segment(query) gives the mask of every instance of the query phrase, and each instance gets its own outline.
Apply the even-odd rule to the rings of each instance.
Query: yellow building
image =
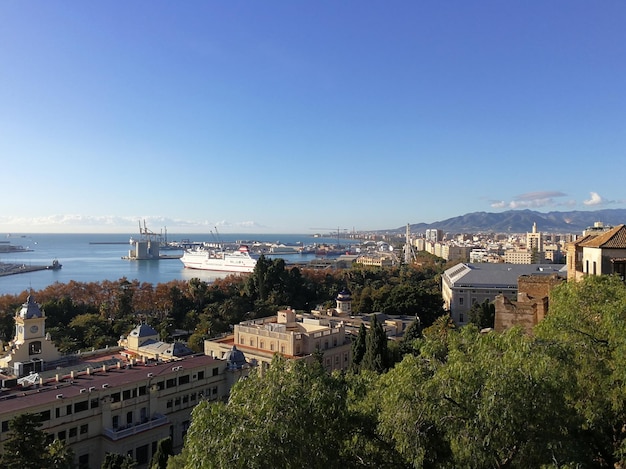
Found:
[[[351,342],[346,333],[344,321],[330,317],[322,318],[297,317],[295,310],[287,309],[278,312],[276,316],[246,321],[234,326],[234,333],[224,338],[209,340],[205,341],[205,354],[220,358],[235,346],[244,353],[249,362],[268,365],[276,353],[290,359],[311,361],[317,351],[323,355],[323,364],[328,371],[339,370],[347,370],[351,361]]]

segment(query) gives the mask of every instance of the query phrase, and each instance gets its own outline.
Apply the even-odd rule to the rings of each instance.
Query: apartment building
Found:
[[[45,315],[31,296],[16,315],[16,335],[0,361],[2,367],[0,399],[0,446],[4,445],[8,437],[9,423],[12,418],[23,413],[40,414],[43,423],[42,430],[48,433],[51,440],[57,438],[66,442],[76,454],[76,463],[82,468],[100,468],[106,453],[128,454],[137,461],[139,469],[146,468],[160,439],[171,437],[175,450],[180,450],[189,425],[192,409],[202,399],[212,400],[225,399],[233,383],[247,371],[245,363],[234,359],[238,355],[226,354],[223,360],[204,355],[185,354],[181,356],[142,358],[140,343],[133,349],[117,347],[82,355],[61,356],[45,333]],[[138,326],[133,337],[139,338],[143,332],[150,332],[151,328]]]

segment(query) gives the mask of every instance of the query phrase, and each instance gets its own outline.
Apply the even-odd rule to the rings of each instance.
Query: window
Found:
[[[82,454],[84,455],[80,455],[78,459],[79,467],[80,469],[89,467],[89,454]]]
[[[188,395],[184,395],[182,399],[182,403],[184,404],[188,403],[189,399],[189,396]]]
[[[126,419],[126,423],[128,424],[132,424],[133,422],[133,412],[131,411],[129,412],[127,412]]]
[[[112,417],[112,423],[113,429],[117,429],[119,426],[119,417],[120,416],[116,415]]]
[[[459,300],[459,305],[463,305],[464,303],[464,298],[461,297],[457,300]]]
[[[204,377],[204,371],[199,371],[198,374],[198,378],[199,380],[204,379],[205,375]]]
[[[69,437],[72,438],[77,436],[78,432],[78,431],[77,427],[73,427],[69,429]]]
[[[88,432],[88,424],[84,424],[80,426],[80,433],[81,435],[89,433]]]
[[[8,432],[9,430],[9,421],[2,421],[1,427],[1,431],[4,432]]]
[[[339,357],[337,354],[335,357],[335,364],[339,364]]]
[[[140,388],[139,386],[138,392],[139,396],[142,396],[147,394],[147,386],[141,386]]]
[[[55,418],[60,418],[61,416],[61,410],[60,408],[56,408],[55,411]]]
[[[179,385],[186,384],[190,382],[190,375],[183,375],[185,376],[180,376],[179,379],[178,383]]]
[[[196,393],[192,393],[190,396],[190,399],[192,402],[196,400]]]
[[[139,465],[144,465],[148,463],[149,461],[149,445],[145,445],[141,446],[136,449],[136,460]]]
[[[177,397],[174,402],[175,407],[176,406],[180,406],[181,400],[181,398],[179,397]]]
[[[123,393],[123,400],[127,400],[131,398],[131,390],[124,390]]]
[[[75,403],[74,407],[74,411],[76,412],[80,412],[88,410],[89,406],[88,405],[88,401],[86,400],[84,401],[83,401]]]
[[[66,406],[66,415],[71,415],[72,413],[72,405],[70,404]]]
[[[29,355],[33,355],[42,353],[41,352],[41,341],[34,341],[29,344]]]
[[[66,431],[64,430],[65,431],[60,431],[57,436],[59,440],[64,441],[65,441],[66,437]]]
[[[163,381],[159,381],[157,384],[158,391],[159,390],[163,390],[164,388],[164,383]]]
[[[166,381],[166,388],[169,389],[176,386],[176,378],[171,378]]]
[[[464,322],[464,317],[463,313],[460,313],[459,316],[459,322],[462,323]]]
[[[285,351],[285,346],[283,345],[281,345],[281,353],[283,353],[284,355]]]
[[[99,400],[96,398],[92,399],[91,398],[90,405],[92,409],[95,408],[99,407]]]
[[[122,393],[119,392],[111,394],[112,401],[113,403],[120,402],[121,400],[121,394]]]
[[[172,409],[173,401],[172,399],[171,399],[169,399],[166,404],[166,408],[170,409],[171,407]]]

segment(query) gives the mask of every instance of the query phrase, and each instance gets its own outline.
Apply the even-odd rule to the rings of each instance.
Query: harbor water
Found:
[[[26,266],[51,265],[56,258],[63,267],[57,270],[43,270],[4,276],[0,276],[0,294],[18,294],[26,290],[40,290],[56,282],[67,283],[71,281],[86,282],[116,281],[122,278],[155,284],[168,282],[172,280],[188,280],[195,278],[210,282],[229,273],[185,269],[180,259],[142,260],[127,260],[122,258],[129,255],[131,235],[121,234],[30,234],[5,238],[13,245],[19,245],[31,250],[24,252],[0,253],[0,263],[22,264]],[[285,235],[269,234],[222,234],[219,241],[250,243],[254,242],[313,245],[314,244],[337,244],[337,238],[323,238],[306,235],[289,234]],[[170,241],[190,240],[196,242],[215,242],[213,235],[182,234],[168,236]],[[289,254],[285,255],[268,255],[267,257],[283,257],[287,263],[306,262],[314,258],[315,254]],[[163,250],[161,254],[182,254],[182,251]],[[347,240],[338,240],[343,244],[347,244]]]

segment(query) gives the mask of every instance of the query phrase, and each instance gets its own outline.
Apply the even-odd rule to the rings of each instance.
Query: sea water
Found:
[[[130,236],[125,234],[29,234],[20,236],[10,235],[0,239],[8,241],[13,245],[19,245],[32,250],[28,252],[10,253],[0,253],[0,262],[7,263],[23,264],[27,266],[50,265],[56,258],[63,267],[58,270],[43,270],[0,277],[0,294],[18,294],[26,290],[41,290],[56,282],[67,283],[71,281],[86,282],[116,281],[122,278],[155,284],[177,280],[188,280],[195,278],[210,282],[229,273],[186,269],[179,259],[143,260],[129,260],[123,259],[131,251]],[[321,238],[308,235],[286,234],[221,234],[219,241],[227,243],[232,242],[259,242],[309,245],[326,243],[334,245],[338,242],[337,238]],[[168,235],[168,240],[175,241],[188,240],[196,242],[217,242],[214,235],[183,234],[179,235]],[[283,257],[287,263],[296,262],[306,262],[315,256],[311,254],[290,254],[270,257]],[[182,251],[161,250],[161,254],[182,254]],[[338,240],[343,244],[348,244],[347,240]]]

